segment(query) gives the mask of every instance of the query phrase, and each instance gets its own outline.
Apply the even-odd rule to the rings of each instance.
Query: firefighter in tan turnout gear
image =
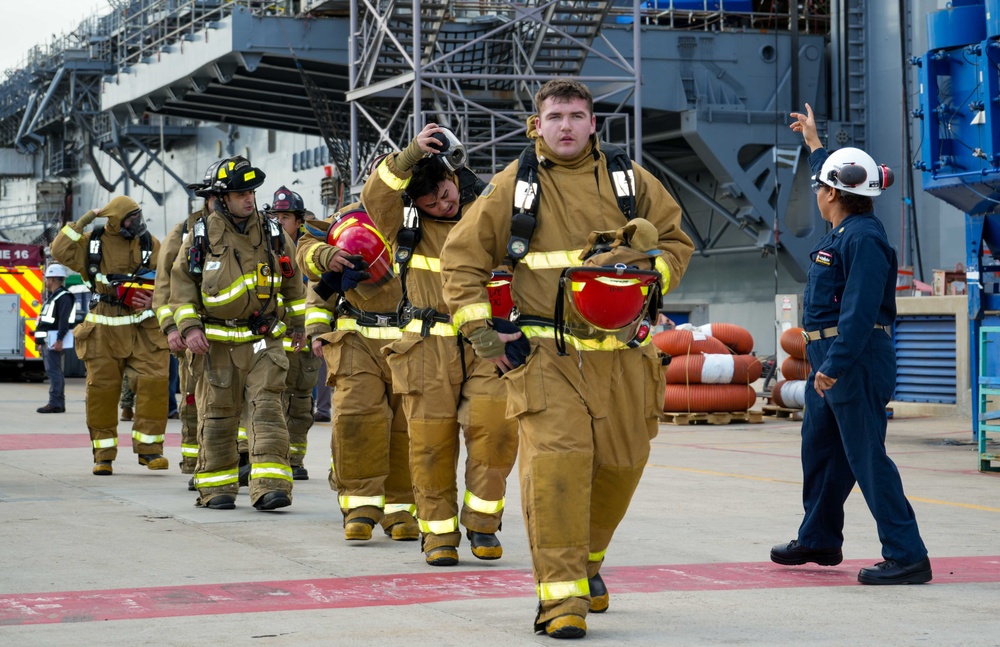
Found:
[[[345,540],[368,541],[377,522],[392,540],[403,541],[419,539],[412,483],[410,479],[407,427],[399,396],[393,393],[391,373],[381,352],[386,343],[401,338],[395,309],[400,299],[399,281],[391,271],[390,249],[357,203],[346,206],[325,222],[309,221],[298,249],[299,265],[311,280],[307,295],[306,325],[315,355],[326,359],[328,384],[333,388],[330,487],[338,492],[338,502],[344,518]]]
[[[283,400],[283,407],[289,434],[290,452],[290,462],[294,480],[308,480],[308,472],[303,463],[307,452],[308,433],[313,424],[313,389],[316,385],[322,360],[313,354],[308,343],[295,350],[292,337],[286,334],[282,341],[289,363]],[[274,194],[272,203],[266,211],[268,216],[275,218],[284,231],[297,245],[302,232],[305,210],[304,203],[300,195],[282,186]],[[305,313],[305,302],[293,306],[289,303],[285,303],[282,295],[285,324],[290,324],[292,317],[302,317]]]
[[[506,491],[506,479],[516,459],[517,436],[515,420],[505,417],[506,395],[493,364],[476,356],[459,334],[442,297],[439,254],[446,237],[484,185],[471,171],[463,167],[463,148],[451,132],[429,123],[402,152],[386,157],[367,180],[360,199],[380,231],[391,241],[400,267],[403,295],[399,309],[404,337],[385,348],[396,392],[402,394],[410,435],[410,464],[426,563],[439,567],[458,564],[459,524],[465,526],[473,555],[480,559],[500,559],[503,550],[496,533],[500,530]],[[465,490],[460,515],[456,471],[463,434],[466,448]]]
[[[194,479],[199,495],[196,505],[217,509],[234,509],[238,485],[237,433],[242,409],[246,402],[250,466],[250,501],[258,510],[272,510],[291,505],[292,474],[289,462],[289,440],[281,403],[289,362],[281,344],[286,325],[279,320],[279,292],[288,308],[304,308],[304,283],[288,253],[293,250],[293,243],[278,225],[257,212],[254,190],[264,182],[264,173],[242,157],[234,157],[221,164],[209,192],[216,196],[215,211],[205,219],[197,221],[185,239],[186,254],[180,254],[172,267],[170,307],[188,350],[205,356],[205,375],[198,385],[197,400],[200,416],[198,434],[199,453]],[[291,316],[293,345],[298,349],[304,342],[303,316]]]
[[[117,452],[118,404],[124,371],[129,370],[135,377],[136,404],[132,435],[132,446],[140,464],[152,470],[168,469],[169,463],[162,453],[166,423],[169,356],[166,339],[159,329],[152,308],[153,273],[157,268],[159,242],[147,231],[139,205],[131,198],[118,195],[104,208],[89,211],[77,221],[64,226],[51,245],[53,259],[79,273],[92,289],[93,295],[89,314],[73,331],[78,357],[85,362],[87,373],[86,401],[87,423],[92,443],[95,475],[111,475]],[[82,230],[98,217],[106,218],[105,225],[87,233]]]
[[[180,467],[182,474],[194,474],[198,453],[197,433],[198,415],[195,394],[197,382],[204,373],[204,356],[189,352],[178,329],[170,305],[170,270],[179,255],[186,256],[186,250],[181,254],[184,238],[198,220],[207,217],[213,210],[214,197],[205,193],[205,189],[211,186],[219,166],[224,160],[218,160],[208,167],[202,182],[190,184],[186,187],[205,199],[202,208],[188,215],[187,219],[174,226],[168,233],[161,246],[158,267],[163,268],[156,280],[152,304],[162,331],[166,335],[170,351],[176,355],[178,362],[178,372],[181,395],[178,411],[181,424],[181,459]],[[194,490],[193,478],[189,483],[189,490]]]
[[[599,572],[614,532],[625,513],[649,455],[650,439],[656,435],[663,390],[662,366],[655,350],[631,322],[645,319],[644,282],[651,271],[658,275],[661,293],[677,286],[694,248],[680,228],[680,208],[656,178],[633,162],[613,164],[615,157],[596,143],[592,95],[585,85],[571,79],[553,79],[534,96],[538,114],[529,119],[528,137],[535,141],[518,160],[499,173],[452,232],[442,252],[445,296],[456,323],[470,339],[478,356],[490,358],[505,372],[507,414],[518,418],[520,442],[518,460],[522,500],[539,603],[534,629],[556,638],[578,638],[586,635],[586,613],[606,611],[610,599]],[[509,252],[515,261],[512,290],[521,332],[502,333],[493,328],[486,288],[491,271]],[[628,248],[639,230],[655,228],[646,249],[631,250],[634,266],[578,268],[595,242],[608,241],[607,249]],[[626,324],[617,330],[585,316],[594,304],[615,311],[623,304],[614,294],[640,296],[633,312],[616,312]],[[525,337],[531,346],[525,362],[509,353],[510,347]],[[646,218],[653,227],[628,225],[631,217]],[[660,295],[654,289],[645,295],[658,308]],[[580,301],[595,290],[601,303]]]

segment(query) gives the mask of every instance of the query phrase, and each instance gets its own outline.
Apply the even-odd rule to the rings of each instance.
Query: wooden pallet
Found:
[[[789,418],[795,421],[802,421],[803,411],[804,410],[781,407],[776,405],[762,405],[762,414],[768,416],[773,416],[779,418]]]
[[[671,412],[664,412],[660,417],[660,421],[668,424],[679,425],[701,424],[720,425],[735,423],[748,423],[755,424],[763,422],[761,411],[737,411],[735,412],[701,413]]]

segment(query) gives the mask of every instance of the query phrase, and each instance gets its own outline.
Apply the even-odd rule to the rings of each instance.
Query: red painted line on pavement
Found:
[[[43,449],[59,449],[80,448],[91,449],[91,441],[88,433],[76,434],[0,434],[0,451],[32,450]],[[119,428],[120,449],[131,451],[131,427],[126,427],[122,424]],[[165,446],[180,446],[179,434],[169,434],[165,436]]]
[[[526,570],[505,570],[389,575],[266,582],[253,582],[105,590],[0,595],[0,626],[42,624],[266,612],[409,605],[465,599],[494,599],[535,596],[532,574]],[[612,594],[678,591],[711,591],[846,586],[857,586],[857,569],[871,565],[873,560],[852,560],[837,567],[782,567],[769,562],[696,564],[606,568],[601,571]],[[1000,582],[1000,556],[933,558],[934,585]]]

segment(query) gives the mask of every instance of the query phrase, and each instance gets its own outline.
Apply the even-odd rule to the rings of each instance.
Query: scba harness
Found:
[[[153,241],[150,233],[146,230],[139,236],[141,255],[140,264],[128,274],[116,274],[106,275],[105,278],[113,289],[118,293],[118,297],[107,294],[99,294],[96,289],[97,277],[101,276],[100,270],[103,257],[103,245],[102,238],[105,232],[105,226],[98,226],[93,229],[89,240],[87,269],[89,279],[86,283],[93,293],[91,299],[91,306],[101,303],[122,307],[131,307],[131,297],[134,293],[133,288],[152,289],[152,285],[148,285],[153,251]],[[136,285],[129,285],[126,292],[122,292],[121,288],[131,283]]]

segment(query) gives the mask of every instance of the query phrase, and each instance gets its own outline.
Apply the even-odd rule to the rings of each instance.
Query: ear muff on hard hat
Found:
[[[367,266],[365,270],[370,277],[358,283],[355,289],[365,298],[370,298],[376,294],[380,287],[395,277],[390,246],[364,210],[354,209],[338,215],[329,225],[326,237],[327,244],[334,246],[351,255],[360,256]]]
[[[871,197],[875,197],[894,183],[893,171],[887,166],[876,164],[872,157],[860,149],[849,147],[836,150],[825,160],[819,173],[812,177],[812,181],[821,183],[844,192]]]
[[[564,270],[560,279],[555,310],[556,342],[560,352],[564,352],[565,340],[559,341],[560,332],[569,334],[579,339],[601,341],[612,337],[622,343],[632,342],[648,317],[658,295],[659,273],[651,270],[641,270],[622,265],[614,267],[602,266],[571,267]]]

